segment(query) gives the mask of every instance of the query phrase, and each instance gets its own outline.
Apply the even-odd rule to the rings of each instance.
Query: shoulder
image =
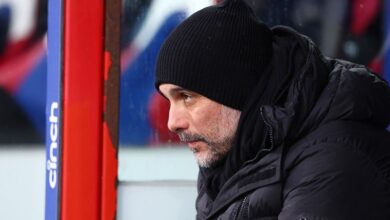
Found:
[[[284,206],[281,216],[304,214],[318,216],[325,216],[331,219],[350,218],[354,216],[358,219],[379,219],[384,215],[390,218],[390,212],[384,214],[382,210],[390,206],[390,181],[388,175],[390,171],[390,139],[387,132],[364,124],[352,122],[338,122],[320,128],[291,147],[287,153],[284,168],[285,178],[283,195],[284,199]]]
[[[317,129],[291,146],[286,151],[284,169],[286,174],[297,170],[303,175],[302,171],[312,172],[317,173],[322,170],[334,169],[339,171],[342,170],[355,171],[361,173],[362,170],[369,172],[377,173],[382,176],[389,175],[390,169],[390,133],[384,129],[364,123],[348,121],[337,121],[321,126]]]
[[[343,162],[350,159],[352,160],[359,155],[369,157],[373,160],[382,157],[390,155],[390,133],[383,128],[376,126],[360,122],[348,121],[334,121],[320,126],[316,129],[287,148],[287,160],[293,163],[303,159],[308,156],[313,157],[338,157],[344,154],[348,154],[348,157],[343,156]]]

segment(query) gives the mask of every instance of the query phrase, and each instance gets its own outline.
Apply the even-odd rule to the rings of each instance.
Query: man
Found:
[[[197,219],[390,219],[390,134],[385,130],[390,121],[390,90],[385,81],[370,72],[366,67],[345,61],[323,57],[310,39],[286,27],[276,27],[271,30],[264,24],[256,19],[249,8],[240,0],[235,0],[203,9],[192,15],[174,30],[164,43],[160,51],[156,68],[156,87],[170,103],[168,128],[177,133],[193,152],[200,168],[198,182]]]

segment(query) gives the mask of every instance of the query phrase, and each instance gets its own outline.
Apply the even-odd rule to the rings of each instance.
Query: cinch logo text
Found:
[[[51,104],[49,120],[50,126],[49,125],[50,138],[49,159],[47,161],[47,168],[49,172],[48,179],[49,177],[49,183],[50,187],[54,189],[56,187],[57,179],[57,167],[58,145],[58,114],[56,117],[55,111],[57,110],[58,113],[58,102],[54,102]]]

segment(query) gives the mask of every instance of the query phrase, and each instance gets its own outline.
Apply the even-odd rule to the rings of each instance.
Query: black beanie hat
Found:
[[[222,104],[238,110],[242,110],[246,101],[249,97],[269,62],[272,52],[272,32],[265,24],[257,20],[252,11],[242,0],[229,0],[219,5],[207,7],[195,13],[184,21],[170,34],[161,47],[158,57],[156,68],[156,77],[155,86],[159,91],[159,85],[165,83],[173,84],[200,94]]]

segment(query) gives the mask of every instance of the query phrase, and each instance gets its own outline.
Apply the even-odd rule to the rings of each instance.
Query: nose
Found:
[[[182,130],[183,130],[187,129],[189,125],[188,118],[183,110],[171,105],[169,112],[168,124],[167,125],[169,130],[176,133]]]

